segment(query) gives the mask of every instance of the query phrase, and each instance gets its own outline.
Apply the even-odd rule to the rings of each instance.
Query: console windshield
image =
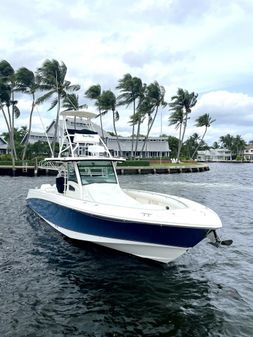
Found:
[[[102,160],[98,160],[100,161],[82,161],[78,162],[78,167],[82,184],[82,185],[94,183],[117,183],[115,173],[112,162],[110,161]]]

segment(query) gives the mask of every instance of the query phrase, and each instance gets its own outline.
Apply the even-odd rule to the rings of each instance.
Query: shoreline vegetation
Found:
[[[133,174],[163,174],[182,173],[201,172],[209,170],[209,166],[205,163],[183,163],[176,163],[178,164],[170,163],[156,163],[149,165],[129,165],[117,165],[116,169],[118,175]],[[54,176],[58,174],[58,170],[53,168],[33,165],[20,166],[16,166],[14,170],[11,164],[7,165],[0,165],[0,175],[17,176],[28,176],[32,177],[37,176],[45,176],[43,175]]]
[[[177,133],[177,137],[162,134],[163,124],[161,116],[161,125],[160,136],[167,137],[172,157],[178,162],[184,158],[196,159],[198,150],[205,150],[211,147],[204,142],[207,131],[215,121],[208,113],[200,112],[203,114],[195,117],[195,125],[192,121],[192,109],[197,106],[198,94],[179,87],[177,91],[167,102],[165,87],[155,80],[150,83],[145,83],[139,78],[128,73],[123,75],[118,81],[117,85],[112,91],[102,87],[99,83],[92,85],[88,88],[81,88],[81,84],[72,84],[67,78],[67,67],[64,62],[53,59],[46,59],[39,68],[34,71],[23,66],[15,70],[7,60],[0,60],[0,114],[4,120],[6,132],[1,135],[8,147],[13,168],[18,165],[20,160],[27,160],[39,155],[57,156],[59,119],[61,110],[72,110],[87,109],[89,102],[96,108],[103,139],[103,119],[105,115],[110,115],[112,132],[117,140],[119,152],[121,157],[120,138],[117,129],[117,124],[122,114],[127,110],[129,114],[129,136],[131,140],[131,158],[134,159],[138,153],[143,151],[148,140],[154,128],[155,123],[160,116],[167,114],[167,126],[173,126]],[[29,145],[29,138],[32,128],[33,112],[46,102],[48,111],[55,110],[55,129],[51,146],[42,142]],[[232,152],[233,159],[242,156],[246,143],[240,135],[235,136],[228,134],[220,137],[219,141],[214,143],[212,148],[226,148]],[[23,97],[30,103],[29,123],[18,130],[15,126],[15,120],[28,111],[21,111],[20,101]],[[193,124],[200,129],[202,129],[201,136],[195,133],[186,138],[189,123]],[[144,139],[142,148],[138,149],[138,142],[141,137]]]
[[[159,163],[158,159],[155,163],[153,159],[148,165],[134,165],[134,161],[131,161],[131,166],[127,163],[122,164],[118,164],[116,168],[118,175],[148,174],[166,174],[187,173],[204,172],[210,170],[209,163],[236,164],[249,163],[253,163],[252,161],[242,161],[234,160],[228,161],[206,162],[202,162],[186,161],[178,163],[164,162]],[[43,176],[56,176],[58,171],[54,168],[46,167],[41,166],[37,163],[22,165],[16,165],[14,169],[11,163],[7,163],[3,164],[1,162],[0,167],[0,176],[26,176],[30,177]]]

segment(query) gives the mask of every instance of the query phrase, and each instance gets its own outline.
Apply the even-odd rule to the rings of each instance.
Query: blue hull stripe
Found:
[[[31,208],[46,220],[60,227],[73,231],[85,234],[125,240],[126,240],[165,245],[181,247],[187,248],[192,247],[201,241],[205,236],[208,230],[207,229],[187,228],[172,226],[155,225],[135,222],[117,221],[99,217],[93,216],[87,213],[82,213],[72,209],[41,199],[33,198],[26,200],[30,208]]]

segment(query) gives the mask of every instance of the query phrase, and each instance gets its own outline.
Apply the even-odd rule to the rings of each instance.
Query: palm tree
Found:
[[[211,116],[207,113],[200,116],[196,119],[196,124],[194,124],[198,127],[205,127],[203,134],[200,141],[199,142],[192,155],[193,160],[194,159],[197,152],[202,143],[207,131],[208,127],[210,127],[213,122],[215,122],[215,120],[211,118]]]
[[[220,141],[222,146],[230,150],[234,158],[235,157],[239,155],[242,155],[243,150],[245,149],[246,143],[242,138],[240,135],[236,135],[236,137],[233,136],[229,134],[220,137]]]
[[[181,143],[182,135],[182,130],[184,119],[184,114],[182,109],[178,108],[178,109],[171,112],[169,119],[169,125],[175,125],[175,129],[178,130],[179,130],[178,145],[176,160],[179,161],[180,153],[182,145]]]
[[[36,103],[40,104],[52,97],[54,97],[49,110],[50,110],[57,106],[54,137],[52,149],[53,153],[53,157],[55,154],[55,146],[58,134],[59,116],[61,105],[61,101],[66,97],[68,93],[79,90],[81,86],[77,85],[71,85],[71,82],[65,79],[67,71],[67,66],[63,62],[59,63],[57,60],[53,59],[44,61],[43,65],[38,69],[37,74],[40,85],[41,90],[47,91],[44,95],[37,99]]]
[[[3,109],[6,107],[6,103],[10,101],[10,90],[9,86],[8,86],[2,82],[1,78],[0,80],[0,108],[2,112],[4,118],[8,131],[9,135],[11,133],[10,128],[10,118],[7,118],[10,116],[7,116],[6,111]]]
[[[117,98],[117,106],[126,105],[127,108],[130,104],[133,104],[133,112],[132,116],[134,121],[135,119],[136,109],[138,105],[142,99],[144,94],[145,86],[142,82],[140,78],[134,77],[132,77],[129,73],[124,75],[122,79],[119,80],[119,84],[116,88],[117,90],[118,88],[121,93]],[[134,140],[135,128],[135,123],[132,123],[132,134],[131,139],[132,137],[131,150],[131,157],[133,157]]]
[[[77,94],[73,93],[66,95],[63,100],[62,107],[66,109],[67,110],[76,110],[76,111],[80,109],[87,108],[88,108],[87,104],[80,104],[79,101],[79,97]],[[76,130],[76,116],[74,116],[74,127]]]
[[[4,117],[6,124],[10,137],[10,144],[13,169],[15,166],[15,161],[17,157],[14,138],[15,118],[18,118],[20,116],[20,112],[17,106],[17,102],[15,99],[14,94],[16,83],[16,75],[14,70],[8,61],[2,60],[0,63],[0,108]]]
[[[147,87],[146,94],[146,98],[149,102],[150,108],[147,110],[148,118],[149,116],[147,133],[144,140],[142,148],[142,151],[144,151],[145,146],[149,136],[151,130],[156,119],[159,107],[163,107],[164,108],[167,104],[164,100],[165,93],[165,89],[164,87],[159,85],[159,84],[156,80],[155,82],[148,85]],[[154,113],[153,117],[152,113]]]
[[[220,141],[221,145],[232,152],[233,148],[233,145],[234,137],[229,134],[228,134],[224,136],[222,136],[220,137]]]
[[[22,160],[24,160],[26,155],[27,148],[31,131],[32,123],[32,119],[35,106],[35,95],[36,91],[38,91],[40,87],[38,83],[34,73],[30,70],[24,67],[21,68],[16,71],[16,91],[18,91],[31,95],[32,100],[30,113],[29,116],[29,122],[28,126],[27,137],[25,141],[25,144],[22,155]]]
[[[103,91],[101,95],[99,97],[97,103],[98,108],[100,109],[101,113],[105,114],[106,113],[110,110],[112,111],[113,122],[113,126],[114,132],[116,136],[118,147],[120,155],[121,155],[121,149],[117,132],[116,127],[116,121],[120,120],[119,119],[119,114],[117,110],[116,112],[116,97],[114,93],[110,90],[106,90],[108,91]]]
[[[193,133],[184,143],[181,152],[184,156],[188,158],[192,158],[191,154],[192,154],[197,146],[198,146],[200,139],[199,135],[196,133]],[[202,144],[204,144],[203,142]]]
[[[219,145],[217,141],[215,141],[211,147],[211,148],[216,149],[220,148],[219,147]]]
[[[187,123],[189,118],[189,114],[191,113],[192,106],[193,108],[197,102],[197,100],[198,94],[193,93],[195,92],[190,93],[186,90],[179,88],[176,95],[171,98],[171,102],[169,103],[170,109],[173,112],[181,110],[181,112],[183,115],[182,130],[182,134],[180,139],[179,140],[179,150],[178,152],[177,161],[179,161],[180,154],[182,146],[184,140],[185,132],[187,127]]]
[[[243,157],[243,153],[247,144],[246,143],[242,138],[240,135],[236,135],[236,137],[234,137],[234,142],[233,147],[235,154],[236,152],[236,157],[241,156],[239,157]]]
[[[135,115],[130,116],[130,123],[135,123],[135,126],[137,123],[137,128],[136,139],[134,155],[135,157],[138,149],[138,145],[140,134],[140,129],[141,125],[145,119],[148,112],[152,108],[150,104],[150,101],[146,99],[143,99],[138,106]]]
[[[89,99],[95,100],[95,104],[98,108],[99,114],[96,116],[100,118],[100,126],[102,134],[102,138],[104,141],[104,137],[103,126],[102,117],[104,114],[105,113],[101,112],[100,106],[98,103],[99,99],[101,95],[101,87],[98,83],[97,85],[93,85],[85,92],[85,96]]]
[[[67,110],[77,110],[85,108],[88,108],[87,104],[80,104],[79,101],[79,96],[77,94],[73,93],[66,95],[63,100],[62,107],[66,109]]]

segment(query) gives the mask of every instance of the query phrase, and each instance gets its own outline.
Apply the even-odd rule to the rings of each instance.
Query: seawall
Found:
[[[141,167],[117,167],[117,174],[120,175],[146,174],[168,174],[185,173],[202,172],[210,170],[208,165],[204,165],[180,166],[176,165],[174,166],[163,166],[157,167],[153,166]],[[31,177],[38,176],[54,176],[58,174],[58,170],[50,168],[39,167],[31,166],[16,166],[13,170],[12,166],[0,166],[0,175],[3,176],[7,175],[10,176],[27,176]]]

